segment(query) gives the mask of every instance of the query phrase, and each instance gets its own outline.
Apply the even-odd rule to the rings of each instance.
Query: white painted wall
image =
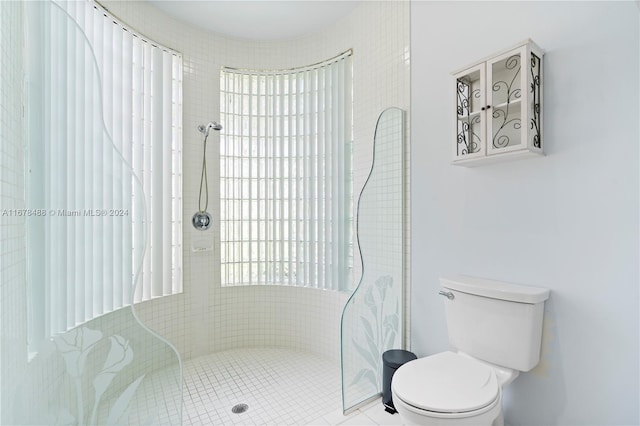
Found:
[[[448,349],[443,303],[437,295],[439,275],[461,273],[551,288],[551,297],[546,306],[542,361],[536,369],[522,375],[506,389],[505,406],[507,423],[536,425],[639,424],[639,261],[639,124],[639,12],[634,2],[413,2],[411,14],[412,62],[412,112],[411,217],[412,335],[413,349],[420,357]],[[449,165],[454,132],[452,118],[455,106],[451,71],[530,37],[545,49],[544,82],[544,143],[547,157],[469,169]]]

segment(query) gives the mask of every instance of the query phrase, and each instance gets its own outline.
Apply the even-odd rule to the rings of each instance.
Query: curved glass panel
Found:
[[[347,412],[381,392],[382,384],[382,353],[389,349],[402,348],[403,324],[403,173],[404,112],[396,107],[384,110],[378,119],[374,140],[374,155],[372,169],[359,198],[357,216],[357,234],[362,264],[362,278],[343,311],[341,328],[342,350],[343,410]]]
[[[26,39],[27,153],[27,228],[29,323],[29,346],[32,356],[15,397],[15,424],[181,424],[182,384],[180,359],[174,348],[139,322],[132,307],[135,285],[139,280],[146,244],[148,222],[146,218],[142,184],[133,173],[130,164],[136,160],[134,152],[123,152],[106,130],[102,99],[101,69],[83,32],[62,7],[52,2],[25,2]],[[63,7],[76,7],[75,2],[61,3]]]

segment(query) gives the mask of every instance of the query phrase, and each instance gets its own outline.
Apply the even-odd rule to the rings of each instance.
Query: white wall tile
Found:
[[[193,28],[167,15],[147,2],[134,1],[124,2],[108,0],[101,3],[112,13],[143,34],[182,53],[184,61],[183,177],[184,189],[184,294],[146,303],[137,310],[149,326],[176,344],[183,356],[188,358],[234,347],[261,345],[293,347],[319,353],[335,359],[339,357],[339,319],[347,295],[300,288],[220,288],[219,237],[216,226],[212,229],[215,251],[192,254],[190,250],[192,240],[202,235],[190,225],[190,218],[197,209],[197,204],[202,154],[202,135],[196,131],[196,125],[219,119],[219,70],[221,66],[266,69],[277,69],[308,65],[334,56],[350,48],[354,49],[354,83],[355,103],[354,126],[354,194],[358,195],[371,166],[373,134],[378,115],[387,107],[394,106],[409,110],[409,2],[364,2],[332,27],[318,34],[298,39],[274,42],[240,40]],[[216,220],[219,210],[218,135],[208,142],[207,158],[210,194],[209,209]],[[175,306],[171,320],[165,321],[157,314],[168,306]],[[359,260],[355,259],[355,280],[359,278]],[[409,189],[408,184],[405,191],[408,199]]]
[[[23,105],[24,96],[22,83],[23,69],[23,51],[22,22],[23,6],[21,2],[0,2],[0,9],[0,337],[0,375],[3,385],[0,389],[0,423],[8,424],[12,416],[11,409],[15,394],[15,386],[20,383],[27,361],[26,338],[27,334],[26,301],[26,278],[25,217],[15,215],[15,209],[25,209],[24,190],[24,168]]]

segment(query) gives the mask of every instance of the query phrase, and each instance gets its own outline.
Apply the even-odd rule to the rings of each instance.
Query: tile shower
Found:
[[[336,25],[319,34],[300,39],[277,42],[260,42],[234,39],[188,27],[145,2],[106,1],[101,3],[113,14],[142,33],[182,53],[184,64],[183,127],[184,131],[183,162],[183,191],[184,217],[189,218],[197,205],[202,150],[200,134],[196,130],[197,126],[219,116],[219,71],[221,66],[275,69],[293,67],[331,57],[350,48],[354,50],[354,194],[358,194],[370,170],[374,130],[378,114],[391,105],[409,111],[409,4],[402,2],[364,2]],[[188,359],[220,350],[255,345],[279,345],[310,350],[337,360],[339,356],[339,329],[332,324],[337,324],[346,296],[308,293],[308,289],[292,288],[220,288],[219,232],[204,235],[186,223],[184,230],[184,294],[144,303],[139,308],[140,317],[160,334],[174,343],[184,358]],[[218,176],[218,147],[212,142],[207,151],[210,178]],[[192,252],[190,248],[202,238],[211,238],[214,242],[214,252]],[[217,180],[209,183],[211,192],[209,210],[215,212],[220,211]],[[408,201],[408,151],[405,156],[405,194]],[[352,276],[359,277],[361,272],[356,269]],[[354,259],[355,268],[359,267],[359,259]],[[405,237],[405,252],[410,244]],[[404,127],[409,128],[408,114]]]
[[[196,131],[197,125],[219,116],[218,97],[218,73],[220,66],[285,68],[313,62],[349,48],[354,48],[354,113],[354,187],[357,194],[369,173],[374,126],[377,116],[385,107],[394,106],[409,110],[409,4],[402,2],[364,2],[332,28],[304,39],[278,42],[255,42],[232,39],[187,27],[145,2],[103,1],[103,5],[113,14],[142,33],[182,53],[184,60],[184,212],[190,212],[197,203],[197,175],[193,171],[198,169],[201,153],[200,138]],[[239,359],[253,361],[261,357],[245,347],[285,347],[290,353],[261,354],[266,359],[278,359],[289,356],[296,360],[308,353],[308,363],[319,366],[329,375],[318,381],[332,388],[335,379],[335,402],[313,400],[334,411],[340,408],[339,397],[340,315],[348,294],[289,287],[220,288],[219,253],[219,235],[215,231],[208,236],[214,241],[214,252],[192,252],[191,247],[201,235],[186,223],[184,231],[184,293],[142,303],[136,310],[145,324],[173,343],[184,360],[185,381],[183,419],[185,425],[190,422],[190,397],[197,379],[207,375],[206,365],[218,364],[210,357],[230,355],[234,349],[245,351]],[[23,307],[26,302],[20,288],[26,277],[12,272],[11,280],[3,281],[3,292],[14,295],[15,307]],[[19,374],[27,348],[18,348],[9,357],[18,367],[13,374]],[[208,154],[213,176],[217,176],[217,150],[213,143]],[[24,248],[17,244],[11,254],[24,269]],[[324,414],[310,407],[301,418],[310,422]],[[4,315],[12,309],[3,294],[3,330],[11,323]],[[19,235],[25,225],[17,223],[2,229]],[[211,211],[218,211],[217,188],[214,182]],[[408,204],[408,152],[406,152],[405,191]],[[18,178],[23,172],[16,161],[11,166]],[[20,139],[15,137],[17,154],[22,156]],[[300,364],[291,377],[307,369]],[[314,391],[304,386],[297,393]],[[22,201],[17,197],[11,202],[19,206]],[[405,236],[409,234],[409,224],[406,220]],[[10,396],[3,390],[3,403]],[[355,270],[353,275],[358,278],[361,271]],[[410,240],[405,238],[405,252]],[[3,63],[3,77],[5,68],[12,65]],[[24,184],[17,178],[16,187]],[[3,25],[3,32],[12,31]],[[405,265],[405,280],[409,266]],[[409,128],[408,116],[404,126]]]

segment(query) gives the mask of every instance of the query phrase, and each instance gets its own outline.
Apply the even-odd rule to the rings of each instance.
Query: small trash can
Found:
[[[393,349],[386,351],[382,354],[383,367],[382,402],[387,412],[394,414],[397,412],[393,404],[392,397],[391,384],[393,375],[400,366],[412,360],[418,359],[414,353],[404,350]]]

